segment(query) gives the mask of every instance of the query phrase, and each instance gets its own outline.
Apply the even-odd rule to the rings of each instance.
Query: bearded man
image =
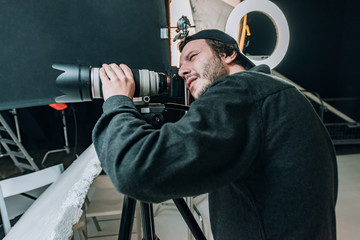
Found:
[[[191,105],[189,110],[178,122],[165,124],[159,129],[155,129],[145,121],[132,102],[135,89],[135,84],[130,68],[123,64],[104,64],[100,72],[105,102],[103,106],[104,112],[93,130],[93,141],[104,171],[108,174],[119,191],[133,198],[147,202],[161,202],[166,200],[208,193],[211,228],[215,240],[302,239],[336,239],[335,208],[337,196],[337,173],[336,158],[331,140],[325,128],[308,100],[293,86],[271,75],[269,67],[265,65],[256,66],[245,56],[241,53],[235,40],[224,32],[217,30],[203,30],[185,39],[180,45],[181,52],[179,74],[183,79],[195,100]]]

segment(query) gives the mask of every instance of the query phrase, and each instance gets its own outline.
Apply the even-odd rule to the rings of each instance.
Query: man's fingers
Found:
[[[105,84],[103,83],[107,81],[105,80],[109,81],[109,79],[104,68],[101,68],[99,72],[100,78],[103,84]]]
[[[106,74],[109,80],[116,80],[114,79],[118,78],[117,73],[115,71],[113,66],[111,65],[113,64],[107,65],[109,64],[103,64],[103,69],[105,69]]]
[[[119,80],[123,81],[127,79],[125,79],[126,76],[124,72],[118,65],[113,63],[114,64],[110,64],[110,67],[113,72],[116,75],[113,77],[117,77]]]
[[[101,76],[102,76],[106,77],[102,74],[105,74],[108,79],[111,80],[115,81],[116,80],[125,81],[133,78],[133,75],[131,70],[127,65],[123,64],[118,65],[113,63],[114,64],[107,65],[109,64],[103,64],[103,69],[106,71],[100,71]]]
[[[132,79],[133,78],[133,74],[131,70],[128,66],[124,64],[120,64],[119,66],[122,70],[125,75],[128,79]]]

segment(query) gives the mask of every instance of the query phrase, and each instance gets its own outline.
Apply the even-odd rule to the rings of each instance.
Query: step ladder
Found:
[[[19,140],[19,139],[14,133],[4,118],[0,112],[0,143],[4,151],[0,152],[0,158],[8,156],[13,162],[15,166],[19,168],[22,173],[25,169],[33,171],[38,171],[39,169],[35,163],[33,159],[26,150]],[[15,121],[17,125],[17,118],[15,116]],[[18,159],[24,159],[21,161]],[[25,159],[25,164],[24,162]]]

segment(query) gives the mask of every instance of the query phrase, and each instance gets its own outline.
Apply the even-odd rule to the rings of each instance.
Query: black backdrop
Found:
[[[360,84],[358,71],[360,63],[359,57],[360,53],[360,33],[359,29],[360,23],[360,1],[356,0],[320,0],[316,1],[308,0],[297,1],[277,0],[272,1],[285,13],[290,29],[290,43],[288,51],[284,59],[276,68],[277,71],[286,76],[308,90],[317,92],[322,97],[335,107],[357,121],[360,121]],[[333,121],[340,121],[338,118]]]
[[[360,122],[360,84],[358,71],[359,65],[360,43],[360,0],[320,0],[316,1],[308,0],[297,1],[279,0],[271,0],[280,8],[285,15],[289,25],[290,33],[290,41],[288,50],[284,59],[275,69],[279,72],[306,89],[317,93],[335,107],[356,120]],[[251,14],[247,20],[251,30],[250,45],[244,50],[251,55],[265,55],[272,53],[276,40],[276,33],[272,23],[264,14]]]
[[[52,0],[20,0],[16,1],[0,0],[0,57],[0,110],[45,105],[54,102],[55,97],[61,95],[55,85],[55,80],[59,72],[51,68],[53,63],[65,63],[98,66],[102,63],[125,63],[134,68],[146,68],[158,71],[167,71],[170,64],[169,42],[165,39],[160,39],[160,27],[167,27],[167,22],[165,1],[153,0],[134,1],[130,0]]]
[[[51,68],[53,63],[63,63],[99,66],[103,63],[127,63],[131,68],[147,69],[164,72],[168,70],[170,65],[170,55],[169,40],[160,38],[160,28],[168,26],[167,20],[168,4],[166,0],[90,0],[20,0],[14,1],[0,0],[0,108],[2,114],[10,125],[14,126],[14,119],[7,109],[17,108],[22,140],[24,146],[30,151],[58,148],[64,144],[64,140],[60,113],[46,105],[53,102],[56,96],[63,95],[56,89],[55,80],[60,72]],[[101,112],[102,99],[97,101],[69,104],[69,108],[65,110],[68,128],[70,146],[74,147],[77,143],[79,152],[81,146],[86,147],[91,143],[91,131]]]

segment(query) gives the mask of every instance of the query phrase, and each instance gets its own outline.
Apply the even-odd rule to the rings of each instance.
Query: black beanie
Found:
[[[184,48],[186,44],[193,40],[202,39],[209,39],[214,40],[228,44],[236,44],[236,50],[237,54],[241,56],[250,66],[251,67],[255,66],[255,64],[248,58],[243,54],[241,52],[235,39],[229,35],[222,31],[215,29],[207,29],[198,32],[190,36],[188,36],[181,42],[179,47],[180,51],[181,52],[183,48]]]

